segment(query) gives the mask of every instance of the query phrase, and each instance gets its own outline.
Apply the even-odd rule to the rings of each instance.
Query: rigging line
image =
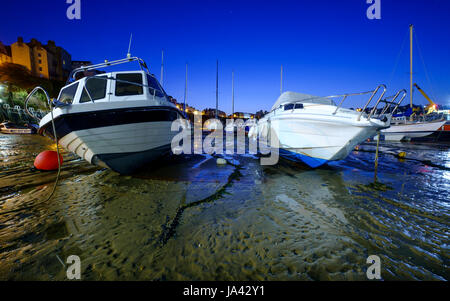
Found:
[[[436,99],[433,87],[431,82],[430,77],[428,73],[428,71],[425,64],[424,57],[423,57],[419,41],[418,40],[417,34],[414,31],[414,34],[416,42],[417,47],[419,50],[419,54],[421,58],[425,73],[428,83],[430,86],[432,96],[434,100],[435,102],[436,100]]]
[[[405,45],[405,43],[407,39],[409,32],[410,31],[406,32],[402,43],[401,46],[400,50],[397,56],[393,71],[392,72],[389,78],[389,84],[392,81],[393,77],[398,66],[399,61]]]

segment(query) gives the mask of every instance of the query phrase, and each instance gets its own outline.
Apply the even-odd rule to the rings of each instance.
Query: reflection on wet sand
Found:
[[[65,153],[64,175],[53,198],[48,202],[41,202],[50,191],[55,174],[30,171],[34,156],[51,142],[33,137],[2,137],[2,169],[0,178],[0,279],[65,280],[66,272],[58,257],[63,261],[70,255],[79,255],[82,265],[82,279],[89,280],[366,280],[366,258],[374,253],[382,258],[382,279],[448,279],[448,221],[449,180],[442,175],[447,171],[422,163],[413,165],[407,157],[403,163],[389,153],[402,146],[390,146],[381,153],[378,177],[379,183],[373,183],[373,145],[365,145],[361,151],[353,153],[347,160],[314,170],[282,160],[275,166],[260,166],[258,158],[248,155],[226,156],[230,164],[219,166],[213,156],[203,155],[173,157],[160,162],[133,176],[120,176],[108,170],[96,168]],[[440,166],[448,165],[447,148],[420,150],[415,155],[413,147],[408,153],[411,159],[431,160]],[[20,150],[13,148],[16,144],[24,145]]]

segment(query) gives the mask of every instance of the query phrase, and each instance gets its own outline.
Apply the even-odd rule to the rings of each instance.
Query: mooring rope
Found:
[[[43,202],[46,202],[50,200],[56,190],[57,184],[59,180],[61,169],[61,162],[59,149],[58,140],[56,132],[56,128],[55,128],[53,111],[50,104],[49,103],[50,107],[51,119],[53,129],[54,139],[56,147],[57,156],[58,164],[58,170],[56,178],[51,192],[47,199]]]

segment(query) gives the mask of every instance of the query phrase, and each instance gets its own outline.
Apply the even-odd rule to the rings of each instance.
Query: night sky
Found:
[[[133,33],[132,54],[144,58],[155,76],[160,77],[161,49],[165,54],[165,67],[164,84],[165,90],[179,100],[183,101],[185,63],[189,65],[188,103],[200,109],[215,106],[216,59],[219,59],[219,109],[231,113],[231,71],[235,70],[235,111],[254,112],[260,109],[269,109],[279,96],[280,82],[280,64],[284,69],[284,89],[321,96],[351,92],[369,91],[381,83],[388,84],[388,94],[392,94],[401,88],[409,89],[409,24],[414,24],[419,48],[415,44],[415,81],[440,105],[450,105],[450,0],[381,0],[381,20],[370,20],[366,18],[367,0],[327,1],[323,0],[311,1],[236,1],[232,0],[198,1],[131,1],[81,0],[81,20],[70,20],[66,18],[67,0],[22,0],[18,1],[2,1],[0,13],[0,41],[9,45],[22,35],[27,43],[32,37],[42,41],[53,40],[68,51],[74,60],[89,60],[94,63],[126,57],[130,33]],[[414,95],[416,104],[427,104],[426,100],[416,91]],[[351,102],[346,106],[357,106]]]

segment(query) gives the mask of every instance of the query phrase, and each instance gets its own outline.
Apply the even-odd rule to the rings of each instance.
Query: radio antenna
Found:
[[[132,32],[130,36],[128,51],[127,54],[127,58],[130,58],[131,56],[130,49],[131,51],[132,36]]]

